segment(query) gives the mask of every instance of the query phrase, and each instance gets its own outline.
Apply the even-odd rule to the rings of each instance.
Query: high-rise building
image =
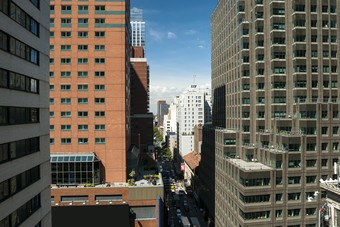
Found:
[[[131,29],[131,45],[134,46],[145,46],[145,35],[146,37],[145,30],[145,21],[143,21],[143,10],[135,7],[133,8],[132,8],[130,13],[131,13],[130,19]]]
[[[59,178],[57,173],[52,173],[52,183],[85,183],[126,182],[126,153],[130,145],[130,81],[129,77],[130,71],[129,52],[130,54],[128,26],[129,20],[124,14],[129,10],[129,4],[124,1],[109,2],[99,2],[93,1],[80,3],[74,0],[66,2],[59,0],[55,0],[51,5],[51,36],[50,43],[51,47],[50,62],[50,95],[51,153],[88,153],[95,154],[101,164],[93,170],[92,175],[75,175]],[[96,174],[97,170],[102,174]]]
[[[162,127],[163,125],[164,117],[168,112],[169,105],[167,104],[165,100],[158,100],[157,103],[157,118],[158,126]]]
[[[136,113],[147,106],[138,106],[134,99],[133,112],[131,108],[131,79],[136,83],[135,74],[131,77],[131,69],[139,72],[142,67],[143,74],[138,75],[146,81],[148,74],[146,61],[135,48],[134,53],[139,60],[132,59],[139,67],[132,67],[130,60],[131,49],[130,42],[130,0],[103,1],[91,0],[85,1],[71,0],[67,1],[55,0],[51,3],[50,76],[50,131],[52,178],[52,211],[61,212],[57,207],[68,206],[91,206],[97,207],[110,205],[128,205],[130,209],[121,208],[130,212],[123,217],[130,217],[131,222],[137,222],[147,226],[154,226],[161,219],[159,201],[163,195],[163,185],[155,179],[152,183],[144,180],[143,166],[140,162],[140,146],[131,143],[131,113],[135,117]],[[146,92],[142,93],[134,86],[134,95],[143,97],[143,103],[147,103]]]
[[[176,115],[178,127],[177,132],[179,140],[178,141],[179,155],[182,157],[187,154],[194,150],[194,127],[199,124],[204,125],[206,119],[211,119],[211,112],[205,112],[205,106],[209,107],[209,101],[206,99],[210,99],[210,88],[201,88],[196,85],[190,85],[179,97],[179,101],[176,109],[177,111]],[[206,113],[209,116],[205,116]]]
[[[0,136],[0,226],[51,226],[50,190],[49,135],[49,105],[48,101],[49,87],[49,1],[41,1],[37,0],[23,1],[1,0],[0,5]]]
[[[319,180],[332,177],[332,163],[339,158],[339,70],[338,52],[340,47],[337,38],[340,32],[337,28],[339,0],[326,1],[308,0],[257,0],[253,1],[243,0],[219,0],[212,17],[212,69],[213,125],[215,129],[215,204],[214,217],[216,226],[317,226],[317,214],[324,202],[325,194],[322,190],[319,197],[309,202],[308,197],[316,191],[321,190]],[[202,161],[204,151],[202,146]]]
[[[130,60],[131,64],[131,75],[130,79],[131,83],[131,143],[138,145],[139,150],[147,151],[149,146],[149,145],[153,145],[153,114],[149,112],[149,82],[150,84],[149,67],[146,60],[144,53],[144,48],[142,47],[133,46]]]

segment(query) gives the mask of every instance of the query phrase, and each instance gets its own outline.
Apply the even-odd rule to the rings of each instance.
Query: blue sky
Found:
[[[146,56],[150,69],[150,111],[156,114],[156,101],[163,99],[169,103],[187,87],[195,82],[199,86],[211,86],[211,47],[210,24],[210,17],[217,3],[217,0],[173,0],[169,1],[159,0],[131,0],[131,8],[135,7],[143,10],[143,18],[146,23]]]

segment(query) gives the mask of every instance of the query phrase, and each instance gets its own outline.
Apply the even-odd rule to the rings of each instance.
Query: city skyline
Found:
[[[198,2],[193,0],[181,1],[161,2],[154,0],[143,1],[131,0],[131,8],[135,7],[143,10],[143,19],[146,23],[146,57],[150,66],[150,111],[156,114],[156,105],[158,100],[166,100],[169,104],[175,96],[183,92],[186,88],[192,84],[196,84],[202,87],[210,87],[211,82],[211,71],[210,56],[211,52],[210,37],[210,17],[216,5],[217,0],[205,1]]]

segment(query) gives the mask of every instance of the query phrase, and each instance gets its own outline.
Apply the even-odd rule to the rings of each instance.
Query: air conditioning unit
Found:
[[[267,129],[264,131],[267,133],[270,131]]]

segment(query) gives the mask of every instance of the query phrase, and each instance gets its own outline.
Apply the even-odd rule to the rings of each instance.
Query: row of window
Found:
[[[105,85],[103,84],[98,84],[94,85],[94,90],[97,91],[104,91],[105,89]],[[81,91],[87,91],[88,89],[88,85],[86,84],[79,84],[78,86],[78,90]],[[71,87],[68,86],[64,87],[66,86],[61,86],[60,89],[63,90],[70,90]],[[54,85],[52,84],[50,84],[50,91],[54,91]]]
[[[94,63],[97,64],[105,64],[105,58],[94,58]],[[71,64],[71,58],[61,58],[60,61],[61,64]],[[81,64],[88,64],[89,62],[88,63],[88,58],[78,58],[78,62],[76,63]],[[55,63],[54,58],[50,58],[50,64],[54,64]]]
[[[88,71],[78,71],[77,73],[77,77],[83,78],[87,78],[88,76]],[[94,73],[94,77],[105,77],[105,71],[95,71]],[[71,72],[69,71],[62,71],[64,72],[60,72],[60,76],[63,77],[71,77]],[[54,77],[55,75],[56,74],[52,71],[50,71],[50,77]]]
[[[35,20],[28,14],[10,0],[2,0],[0,3],[0,11],[7,15],[12,19],[31,32],[37,36],[39,36],[39,23]]]
[[[38,65],[39,63],[39,53],[37,50],[22,42],[9,35],[3,31],[0,30],[0,49],[10,53],[30,62]]]
[[[61,18],[61,20],[60,21],[62,26],[66,24],[67,24],[71,25],[72,23],[72,18]],[[81,24],[88,24],[89,20],[88,18],[78,18],[78,25]],[[105,22],[105,18],[95,18],[95,21],[93,21],[97,24],[104,24]],[[50,21],[50,23],[54,23],[54,18],[51,18]]]
[[[78,5],[78,11],[88,11],[89,8],[88,5]],[[70,11],[72,10],[72,6],[70,5],[61,5],[61,10],[64,11]],[[95,8],[93,8],[97,11],[105,11],[105,5],[95,5]],[[55,5],[50,5],[50,10],[53,11],[55,10]]]
[[[31,185],[40,179],[40,170],[39,166],[37,166],[17,175],[0,183],[0,202],[12,196],[18,192]]]
[[[72,129],[72,125],[68,124],[64,124],[60,125],[61,132],[62,131],[71,131]],[[105,128],[105,124],[96,124],[94,127],[95,131],[105,131],[106,127]],[[86,124],[80,124],[77,126],[79,131],[87,131],[89,130],[89,126]],[[52,124],[50,124],[50,129],[52,132],[55,128],[56,127]]]
[[[105,45],[101,44],[98,44],[94,45],[94,50],[97,51],[104,51],[105,49]],[[89,49],[88,45],[87,45],[81,44],[83,45],[78,45],[77,48],[78,51],[88,51]],[[71,45],[61,45],[60,48],[61,51],[71,51]],[[50,50],[53,51],[55,50],[54,47],[55,49],[54,45],[50,45]]]
[[[7,162],[24,156],[40,151],[39,140],[40,142],[39,137],[33,137],[35,138],[31,138],[17,141],[9,142],[11,143],[0,144],[0,163]]]
[[[104,104],[105,102],[105,98],[94,98],[94,103],[97,104]],[[61,104],[71,104],[71,98],[61,98],[60,101]],[[78,98],[78,104],[88,104],[88,98]],[[55,102],[54,103],[54,98],[50,98],[50,104],[54,104]]]
[[[61,31],[60,33],[60,37],[63,38],[71,38],[72,36],[72,32],[70,31]],[[89,32],[85,31],[78,31],[77,33],[77,37],[80,38],[89,38]],[[95,31],[94,34],[94,38],[104,38],[105,36],[105,32],[103,31]],[[54,32],[51,32],[51,37],[55,37]]]
[[[34,123],[38,123],[39,121],[39,109],[37,108],[16,107],[14,107],[0,106],[0,126],[3,125],[25,124]]]
[[[34,93],[39,93],[39,81],[30,77],[17,73],[0,68],[0,87],[23,91]]]
[[[60,143],[63,144],[72,144],[72,138],[61,138]],[[106,142],[106,138],[95,138],[95,144],[105,144]],[[87,138],[78,138],[78,144],[87,144],[89,143],[89,139]],[[50,138],[50,144],[54,144],[54,138]]]
[[[0,226],[10,227],[14,227],[19,226],[27,219],[32,215],[41,207],[41,203],[40,194],[38,194],[23,205],[13,212],[11,214],[0,221]],[[36,226],[41,226],[39,222]]]
[[[60,114],[61,118],[71,118],[71,112],[69,111],[61,111]],[[95,111],[95,117],[99,118],[104,117],[105,117],[105,111]],[[88,112],[86,111],[79,111],[78,113],[78,117],[88,117]],[[55,117],[55,114],[52,110],[50,113],[50,117],[53,118]]]

